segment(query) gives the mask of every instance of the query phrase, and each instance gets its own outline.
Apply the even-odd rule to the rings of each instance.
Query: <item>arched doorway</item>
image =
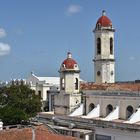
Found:
[[[130,104],[126,109],[126,119],[127,119],[133,114],[134,110],[132,106]]]
[[[112,112],[113,111],[113,107],[110,103],[108,106],[107,104],[106,111],[106,116]]]
[[[91,112],[95,107],[95,106],[92,102],[89,106],[89,112]]]

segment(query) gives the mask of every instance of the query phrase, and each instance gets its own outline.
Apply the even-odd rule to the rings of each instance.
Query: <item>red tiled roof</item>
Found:
[[[103,84],[91,83],[81,83],[80,88],[83,90],[114,90],[129,91],[140,91],[140,83],[115,83],[111,84],[107,83]]]
[[[67,54],[67,59],[64,60],[61,66],[61,67],[65,67],[64,68],[69,70],[70,69],[74,69],[76,63],[77,65],[77,63],[73,58],[72,60],[72,55],[69,51]]]
[[[24,128],[22,129],[16,129],[4,130],[0,131],[0,140],[32,140],[33,133],[32,132],[32,128]],[[45,126],[39,126],[35,127],[35,140],[78,140],[78,138],[77,138],[66,136],[55,134],[47,129]]]
[[[112,22],[111,21],[107,16],[103,15],[98,19],[98,20],[96,24],[96,26],[100,23],[101,26],[105,27],[112,26]]]
[[[74,69],[75,64],[77,64],[77,62],[71,58],[68,58],[64,60],[62,64],[63,65],[65,65],[65,68],[68,69]]]

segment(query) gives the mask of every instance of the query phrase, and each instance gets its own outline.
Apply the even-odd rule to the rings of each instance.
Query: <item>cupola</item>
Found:
[[[73,59],[72,60],[72,56],[71,52],[68,52],[67,54],[67,58],[65,59],[61,65],[60,70],[63,71],[72,71],[75,70],[73,71],[77,70],[75,71],[79,70],[77,62]]]
[[[104,9],[102,12],[102,16],[98,19],[96,25],[96,29],[99,28],[103,28],[101,27],[105,28],[104,27],[108,28],[112,28],[112,21],[106,16],[106,12]]]

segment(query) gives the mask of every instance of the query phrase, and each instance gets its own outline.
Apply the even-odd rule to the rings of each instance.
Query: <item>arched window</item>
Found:
[[[89,106],[89,112],[91,112],[95,107],[95,106],[92,102]]]
[[[129,105],[126,109],[126,119],[127,119],[132,115],[134,111],[133,107]]]
[[[101,72],[99,71],[97,71],[97,76],[100,76],[101,74]]]
[[[100,55],[101,53],[101,39],[99,38],[97,38],[97,55]]]
[[[110,54],[113,54],[113,38],[111,36],[110,41]]]
[[[75,90],[78,90],[78,78],[75,78]]]
[[[106,116],[112,112],[113,111],[113,107],[110,103],[108,106],[107,104],[106,111]]]
[[[61,88],[63,91],[65,87],[64,84],[64,78],[61,78]]]

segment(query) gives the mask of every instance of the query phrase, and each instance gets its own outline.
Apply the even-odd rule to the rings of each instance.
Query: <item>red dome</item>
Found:
[[[103,10],[102,15],[98,20],[96,24],[96,26],[100,24],[101,26],[106,27],[112,26],[112,23],[110,19],[105,15],[105,10],[104,12]]]
[[[64,60],[62,64],[63,65],[64,65],[66,69],[74,69],[75,65],[76,63],[77,65],[77,62],[71,58],[68,58]]]
[[[70,52],[68,52],[67,55],[67,59],[64,60],[62,64],[62,68],[63,67],[66,69],[74,69],[75,68],[75,64],[77,64],[77,62],[76,61],[72,59],[72,56]]]

